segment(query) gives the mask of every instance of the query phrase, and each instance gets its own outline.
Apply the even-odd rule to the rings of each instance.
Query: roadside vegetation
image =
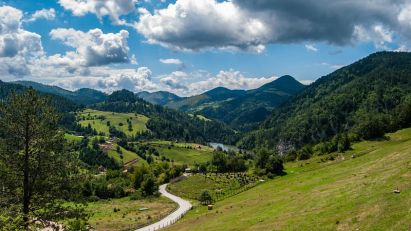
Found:
[[[89,221],[90,225],[94,227],[97,230],[113,231],[122,230],[134,230],[162,219],[164,217],[174,211],[177,207],[175,203],[165,198],[151,198],[136,200],[132,200],[129,198],[120,198],[122,199],[103,200],[95,202],[90,202],[85,209],[91,214]]]

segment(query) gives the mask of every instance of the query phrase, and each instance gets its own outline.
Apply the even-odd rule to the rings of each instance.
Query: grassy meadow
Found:
[[[214,200],[219,200],[238,193],[244,190],[246,190],[254,186],[259,182],[257,177],[251,176],[244,174],[209,174],[205,175],[199,174],[195,174],[181,181],[174,183],[168,185],[168,191],[175,195],[185,198],[188,198],[194,200],[198,200],[203,190],[207,190],[212,196]]]
[[[213,149],[207,146],[191,143],[176,143],[168,141],[154,141],[147,143],[152,147],[156,148],[160,155],[160,156],[164,156],[178,164],[186,164],[191,166],[197,163],[203,163],[211,160],[213,153]]]
[[[96,230],[103,231],[134,230],[150,223],[153,223],[168,215],[177,208],[177,204],[164,197],[156,198],[137,200],[130,200],[130,198],[113,199],[109,200],[103,200],[96,202],[89,203],[86,209],[88,211],[93,215],[90,218],[89,222]]]
[[[276,178],[237,195],[216,203],[214,210],[208,212],[204,206],[196,207],[185,216],[181,221],[166,230],[409,230],[411,223],[411,129],[405,129],[393,134],[388,134],[388,141],[368,141],[355,144],[352,150],[342,154],[334,154],[335,158],[329,158],[325,156],[318,156],[306,161],[296,162],[286,164],[287,175]],[[402,193],[393,193],[397,187]],[[198,190],[202,190],[202,185],[198,184]]]
[[[79,113],[77,117],[81,126],[86,127],[90,124],[92,128],[96,130],[99,133],[109,134],[109,126],[107,125],[108,121],[110,125],[123,132],[128,136],[134,135],[138,132],[147,130],[146,124],[149,118],[143,115],[136,114],[132,113],[119,113],[103,111],[99,111],[90,109],[86,109]],[[131,132],[128,126],[127,119],[131,120],[132,130]]]

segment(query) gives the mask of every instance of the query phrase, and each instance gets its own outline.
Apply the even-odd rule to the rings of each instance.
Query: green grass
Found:
[[[160,155],[160,156],[164,156],[178,164],[186,164],[191,166],[197,163],[204,163],[211,160],[213,153],[213,149],[207,146],[197,144],[189,143],[173,143],[169,141],[153,141],[148,143],[155,148],[156,148]]]
[[[181,181],[175,183],[169,184],[168,189],[171,193],[179,196],[185,198],[196,200],[200,197],[202,191],[207,190],[212,196],[214,200],[219,200],[238,193],[243,190],[245,190],[252,187],[258,183],[258,178],[244,174],[209,174],[205,175],[197,174],[188,177]],[[248,180],[241,182],[240,179]]]
[[[66,133],[65,132],[64,137],[67,141],[76,143],[81,141],[83,139],[81,138],[83,137],[74,135]]]
[[[118,153],[116,147],[117,149],[118,144],[114,144],[112,149],[108,150],[107,153],[109,157],[111,157],[119,163],[123,164],[133,160],[137,159],[140,161],[145,161],[135,153],[127,150],[123,148],[120,145],[120,149],[122,153],[123,158],[122,159],[120,153]]]
[[[409,230],[411,222],[411,129],[406,129],[393,134],[389,134],[390,140],[386,141],[370,141],[358,143],[353,146],[353,150],[341,155],[335,161],[325,161],[323,157],[318,157],[305,161],[286,164],[288,175],[276,178],[237,195],[216,203],[214,210],[208,212],[205,207],[196,207],[185,216],[182,220],[168,230]],[[401,194],[396,194],[392,191],[397,187],[401,190]],[[357,157],[351,158],[354,153]],[[199,190],[202,188],[200,183]]]
[[[100,111],[90,109],[86,109],[78,114],[77,118],[81,126],[86,127],[90,124],[92,128],[96,129],[97,133],[103,133],[108,136],[109,132],[109,126],[106,125],[109,120],[111,126],[113,126],[117,129],[123,132],[129,136],[134,135],[138,132],[147,130],[146,124],[149,118],[143,115],[136,114],[132,113],[116,113],[112,112]],[[132,131],[129,131],[127,121],[128,118],[131,122],[132,126]],[[101,115],[106,118],[104,120],[98,119]],[[118,125],[122,122],[122,126]]]
[[[176,204],[167,198],[162,197],[158,198],[139,200],[130,200],[129,198],[125,198],[108,200],[102,200],[95,202],[89,203],[86,210],[93,215],[90,218],[89,223],[97,230],[107,231],[122,230],[134,230],[145,225],[156,222],[157,221],[169,214],[177,208]],[[148,210],[143,211],[139,211],[140,208],[148,208]],[[120,211],[114,212],[114,208],[118,209]]]

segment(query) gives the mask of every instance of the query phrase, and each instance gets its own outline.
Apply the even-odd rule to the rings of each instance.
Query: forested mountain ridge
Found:
[[[171,140],[181,140],[201,143],[213,141],[216,142],[222,142],[232,144],[236,142],[239,138],[239,134],[226,125],[217,121],[210,120],[206,120],[171,109],[165,108],[159,105],[154,105],[140,98],[130,91],[122,90],[111,93],[105,102],[99,103],[93,106],[94,109],[105,111],[128,113],[136,113],[144,115],[150,118],[146,125],[150,132],[146,134],[141,134],[140,136],[148,135],[152,138]]]
[[[196,95],[169,102],[165,106],[170,108],[182,111],[187,111],[194,112],[197,108],[202,107],[207,104],[212,104],[231,99],[241,96],[245,94],[245,90],[232,90],[222,87],[218,87],[203,93],[199,95]]]
[[[50,93],[38,91],[42,94],[51,97],[52,102],[54,107],[60,112],[68,112],[77,110],[81,106],[74,102],[61,96]],[[19,84],[11,83],[4,82],[0,80],[0,99],[5,99],[13,92],[19,93],[24,91],[28,89],[28,87]]]
[[[145,91],[140,92],[136,93],[136,95],[144,100],[153,104],[161,105],[163,106],[172,101],[176,101],[181,99],[182,98],[170,92],[162,91],[152,92],[152,93]]]
[[[93,89],[85,88],[79,89],[75,91],[71,91],[55,86],[51,86],[35,82],[29,81],[17,81],[12,83],[14,83],[28,87],[31,87],[36,90],[40,92],[47,93],[64,97],[79,104],[85,105],[89,105],[97,103],[102,102],[106,99],[107,95],[104,93]]]
[[[327,140],[338,134],[347,133],[354,139],[367,139],[380,137],[386,132],[409,126],[411,121],[411,53],[399,52],[379,52],[369,56],[319,79],[294,97],[286,104],[275,110],[265,122],[256,130],[247,135],[242,141],[241,145],[248,148],[263,147],[275,147],[279,144],[297,148],[307,144],[316,143]]]
[[[217,119],[226,123],[237,129],[244,130],[248,130],[266,119],[272,109],[287,101],[289,97],[302,90],[305,86],[290,76],[282,76],[276,80],[266,84],[256,89],[250,90],[231,90],[220,87],[196,96],[185,98],[179,101],[167,103],[166,106],[188,112],[201,114],[209,118]]]

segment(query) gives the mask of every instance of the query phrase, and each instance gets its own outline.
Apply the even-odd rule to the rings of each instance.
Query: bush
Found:
[[[204,205],[211,204],[213,201],[213,199],[210,193],[206,190],[204,190],[203,192],[202,190],[201,196],[200,194],[199,201]]]

